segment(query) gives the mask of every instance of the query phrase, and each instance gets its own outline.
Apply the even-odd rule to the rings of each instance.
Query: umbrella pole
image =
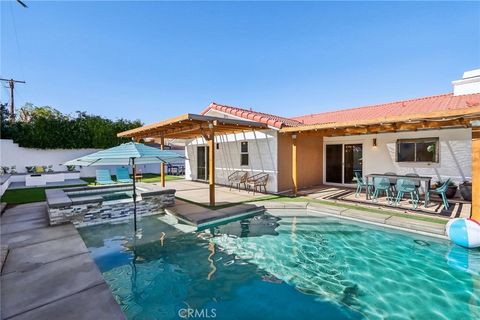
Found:
[[[137,231],[137,222],[136,203],[136,169],[135,158],[132,158],[133,172],[133,193],[134,211],[134,228],[135,234]]]

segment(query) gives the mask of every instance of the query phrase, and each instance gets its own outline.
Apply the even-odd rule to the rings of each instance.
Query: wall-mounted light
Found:
[[[292,134],[292,139],[296,139],[297,137],[297,135],[296,134]]]
[[[377,138],[373,138],[373,147],[377,147]]]

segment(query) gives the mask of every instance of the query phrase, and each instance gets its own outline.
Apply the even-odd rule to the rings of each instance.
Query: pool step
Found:
[[[199,228],[203,228],[208,226],[227,222],[264,212],[265,208],[262,206],[258,206],[250,204],[242,204],[226,208],[215,210],[209,209],[204,207],[180,200],[177,200],[175,206],[165,209],[166,213],[175,217],[184,223]]]

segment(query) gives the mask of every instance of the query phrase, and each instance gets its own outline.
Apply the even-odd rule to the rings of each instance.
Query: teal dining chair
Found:
[[[367,195],[370,195],[371,193],[371,187],[373,187],[367,184],[367,183],[362,177],[359,172],[354,172],[356,178],[357,186],[355,194],[355,198],[358,198],[361,193],[363,188],[365,188],[365,191]]]
[[[447,210],[449,209],[449,205],[448,201],[446,197],[446,192],[451,181],[450,177],[439,187],[435,189],[429,190],[425,195],[425,208],[426,208],[430,200],[430,198],[431,194],[435,194],[439,195],[442,199],[443,204],[445,209]]]
[[[396,187],[397,195],[395,205],[398,206],[400,202],[404,195],[404,194],[409,193],[411,197],[413,209],[417,209],[419,200],[418,193],[418,192],[415,181],[408,179],[398,179],[396,183]]]
[[[392,204],[393,198],[393,192],[391,188],[390,179],[383,177],[376,177],[378,178],[374,178],[374,192],[372,201],[377,202],[378,202],[378,197],[381,193],[385,193],[388,204]]]

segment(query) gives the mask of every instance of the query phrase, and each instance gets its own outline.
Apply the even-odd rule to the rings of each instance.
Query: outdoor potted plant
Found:
[[[448,187],[445,193],[445,194],[448,199],[452,199],[455,195],[457,191],[458,187],[456,183],[452,181],[450,181],[448,185]],[[443,185],[444,183],[444,181],[439,180],[435,185],[434,187],[435,189]],[[441,196],[439,195],[438,195],[439,197]]]
[[[472,183],[469,181],[464,181],[459,187],[462,198],[467,201],[472,201]]]

